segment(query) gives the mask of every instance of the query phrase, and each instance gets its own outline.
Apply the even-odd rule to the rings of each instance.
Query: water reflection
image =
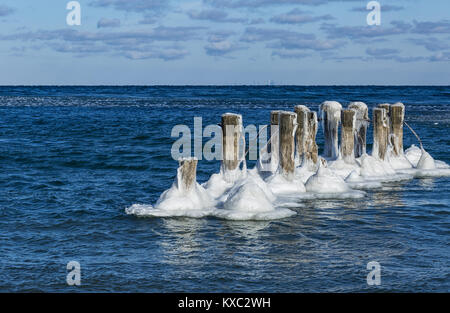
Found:
[[[200,231],[206,224],[206,219],[180,218],[167,218],[163,220],[162,229],[164,236],[160,237],[160,244],[162,252],[162,261],[171,264],[185,264],[187,265],[191,263],[195,260],[195,256],[202,251],[202,241]]]

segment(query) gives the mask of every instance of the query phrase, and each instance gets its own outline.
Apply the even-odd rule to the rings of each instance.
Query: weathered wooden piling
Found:
[[[343,160],[347,163],[354,163],[355,161],[354,147],[356,114],[356,111],[351,109],[341,111],[341,116],[342,125],[341,136],[341,152]]]
[[[316,112],[308,112],[307,117],[307,131],[306,140],[305,147],[306,145],[305,158],[307,164],[317,164],[318,160],[318,147],[316,143],[316,137],[318,129],[318,121]]]
[[[327,101],[322,103],[320,107],[321,116],[325,139],[324,152],[325,157],[336,159],[338,155],[338,130],[340,122],[341,116],[342,105],[340,103],[333,101]]]
[[[270,135],[271,140],[270,141],[270,161],[271,171],[274,172],[278,169],[279,163],[279,155],[280,151],[279,144],[280,146],[279,133],[279,120],[280,112],[282,111],[272,111],[271,114],[270,118],[271,122]]]
[[[225,171],[233,171],[237,169],[240,163],[241,156],[240,151],[240,142],[242,130],[242,116],[237,114],[227,113],[222,116],[222,127],[223,137],[222,152],[223,158],[222,163]]]
[[[365,103],[361,102],[350,102],[349,109],[355,110],[356,114],[355,135],[354,144],[355,158],[359,158],[366,153],[367,138],[367,130],[369,123],[368,107]]]
[[[294,111],[297,115],[297,123],[298,125],[296,133],[296,150],[299,160],[301,160],[306,152],[306,142],[308,134],[308,113],[311,111],[306,106],[302,105],[297,105],[299,106],[295,106]]]
[[[381,108],[385,109],[388,114],[389,114],[390,108],[390,104],[388,103],[382,103],[384,104],[379,104],[378,107]]]
[[[189,158],[185,159],[180,159],[179,162],[179,166],[177,178],[178,180],[178,188],[180,188],[185,191],[189,191],[190,190],[195,186],[196,180],[196,173],[198,161],[196,158]]]
[[[389,125],[387,113],[386,109],[380,107],[373,109],[373,117],[374,131],[373,148],[372,155],[384,161],[386,156],[387,151],[389,134]]]
[[[287,179],[292,180],[294,176],[295,162],[295,135],[297,123],[297,114],[290,112],[282,111],[284,112],[280,112],[279,119],[280,146],[280,171],[283,176]]]
[[[395,156],[403,155],[403,126],[404,122],[405,106],[401,103],[397,103],[390,106],[389,117],[390,115],[390,142],[393,148],[393,152]]]

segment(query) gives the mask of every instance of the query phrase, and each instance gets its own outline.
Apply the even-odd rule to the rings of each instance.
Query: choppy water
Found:
[[[193,116],[202,116],[204,125],[219,123],[221,113],[232,112],[243,114],[244,124],[267,124],[272,109],[292,109],[294,104],[306,104],[315,110],[323,100],[336,100],[346,105],[350,101],[363,100],[371,107],[379,103],[403,101],[407,108],[406,120],[420,135],[427,151],[435,158],[449,163],[450,87],[0,87],[0,291],[24,291],[209,292],[271,292],[450,291],[450,178],[420,179],[387,185],[381,190],[370,191],[364,200],[339,200],[305,201],[295,217],[269,222],[238,222],[209,218],[199,219],[177,218],[138,218],[126,215],[124,209],[135,203],[155,203],[161,192],[170,187],[176,174],[177,162],[171,159],[170,148],[175,139],[169,136],[174,124],[193,125]],[[68,287],[66,283],[66,264],[73,259],[81,264],[82,287]],[[366,264],[377,260],[381,265],[381,287],[368,287]],[[200,161],[197,179],[202,182],[219,169],[219,162]],[[415,137],[405,129],[405,147],[417,142]],[[322,135],[319,131],[318,144],[323,147]]]

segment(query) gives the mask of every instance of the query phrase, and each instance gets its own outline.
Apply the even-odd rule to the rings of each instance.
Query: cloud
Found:
[[[280,50],[282,51],[273,51],[272,54],[273,57],[277,56],[283,59],[299,59],[308,57],[312,56],[310,54],[301,52],[293,51],[284,51]]]
[[[221,31],[217,31],[211,32],[209,33],[208,42],[220,42],[225,40],[229,38],[230,36],[235,35],[235,32],[233,31],[227,30],[223,30]]]
[[[102,18],[98,21],[97,25],[97,28],[102,28],[115,27],[119,27],[121,23],[120,20],[121,19],[113,19]]]
[[[368,38],[372,38],[388,36],[403,34],[407,33],[412,27],[411,25],[400,21],[394,21],[390,23],[391,27],[377,26],[378,27],[368,26],[344,26],[340,27],[332,24],[326,23],[322,24],[321,29],[327,33],[329,38],[348,38],[354,40]]]
[[[190,11],[189,10],[188,15],[191,19],[200,20],[205,20],[213,22],[224,22],[237,23],[246,22],[247,20],[248,19],[238,18],[234,18],[228,17],[228,13],[224,11],[215,9],[214,9],[209,10],[195,11]]]
[[[422,22],[414,21],[414,28],[410,31],[413,33],[429,35],[430,34],[446,34],[450,33],[450,21],[448,20],[441,20],[443,21],[433,22]]]
[[[161,59],[165,61],[178,60],[183,58],[190,54],[187,50],[179,48],[171,48],[169,47],[164,49],[158,48],[153,48],[149,47],[144,51],[138,51],[134,50],[130,51],[125,51],[123,54],[126,58],[134,60],[155,59]]]
[[[157,22],[157,18],[156,20],[155,17],[150,14],[145,14],[142,20],[141,20],[137,23],[144,25],[155,24]]]
[[[107,32],[85,32],[72,29],[46,30],[42,30],[31,32],[21,32],[13,34],[4,35],[0,35],[0,40],[5,40],[27,42],[43,42],[46,46],[55,51],[63,53],[72,53],[76,55],[82,55],[100,53],[103,55],[107,53],[119,55],[132,59],[160,58],[164,60],[172,60],[182,58],[189,53],[182,48],[177,46],[161,47],[161,43],[179,43],[191,40],[196,40],[201,38],[197,31],[205,28],[193,27],[168,27],[160,26],[149,30],[115,32],[111,31]]]
[[[264,24],[265,22],[266,21],[262,18],[257,18],[250,20],[248,24],[251,25]]]
[[[280,29],[268,28],[262,28],[248,27],[244,32],[241,38],[241,41],[250,43],[253,42],[260,42],[276,40],[290,40],[292,41],[306,39],[315,39],[315,35],[296,32],[294,31]]]
[[[281,49],[294,50],[313,50],[317,51],[330,50],[337,49],[342,47],[347,43],[339,40],[328,40],[308,39],[304,39],[293,41],[282,39],[275,43],[267,45],[268,47],[278,49],[283,48]]]
[[[92,32],[80,31],[73,29],[62,29],[49,31],[47,30],[43,30],[18,33],[6,35],[0,35],[0,40],[20,40],[24,41],[47,40],[61,40],[71,42],[79,42],[83,41],[92,42],[99,42],[112,43],[123,40],[132,40],[138,43],[147,43],[150,41],[185,41],[199,38],[197,31],[205,28],[197,27],[171,27],[159,26],[152,29],[146,30],[115,32]]]
[[[256,8],[273,6],[286,5],[297,5],[316,6],[326,4],[330,2],[356,2],[361,0],[275,0],[277,1],[271,0],[204,0],[204,4],[205,3],[212,6],[223,8]]]
[[[423,61],[427,61],[429,59],[421,56],[413,57],[405,57],[393,54],[382,55],[368,56],[340,56],[332,53],[330,54],[322,54],[323,60],[332,60],[337,62],[350,61],[354,61],[356,60],[364,62],[373,62],[373,60],[377,60],[394,61],[400,63],[407,63]]]
[[[386,12],[399,11],[404,10],[404,8],[403,6],[389,5],[381,5],[381,11],[382,13]],[[365,7],[355,7],[351,9],[351,11],[356,12],[371,12]]]
[[[450,52],[440,52],[430,57],[429,60],[432,62],[446,62],[450,61]]]
[[[223,40],[225,41],[211,42],[209,44],[204,47],[207,54],[211,56],[223,56],[230,53],[244,48],[242,47],[241,47],[228,41],[229,40]]]
[[[308,13],[298,9],[294,9],[289,12],[284,14],[282,14],[278,15],[271,18],[270,21],[275,23],[282,24],[299,24],[310,23],[319,21],[324,20],[330,20],[334,19],[331,15],[313,16],[306,14]]]
[[[15,12],[15,9],[12,8],[5,5],[0,5],[0,17],[4,17],[12,14]]]
[[[409,56],[405,57],[399,55],[400,51],[396,49],[384,48],[376,49],[378,48],[368,48],[367,50],[366,48],[366,52],[372,59],[381,60],[392,60],[401,63],[408,63],[413,62],[422,61],[426,60],[426,58],[421,56]]]
[[[367,54],[371,56],[385,56],[399,53],[399,50],[395,49],[390,49],[386,48],[382,49],[371,48],[367,48],[366,51]]]
[[[88,3],[92,6],[97,7],[112,7],[117,10],[125,11],[130,12],[144,12],[148,14],[157,15],[169,8],[169,0],[95,0]]]
[[[450,45],[447,41],[443,41],[437,38],[429,37],[421,39],[413,38],[409,39],[409,41],[417,45],[422,46],[426,49],[433,52],[450,49]]]
[[[311,50],[320,52],[323,51],[338,49],[344,46],[346,42],[342,40],[318,40],[314,34],[308,34],[285,30],[277,29],[248,27],[241,38],[241,41],[249,43],[260,42],[267,42],[266,47],[273,49],[272,55],[284,58],[299,58],[304,55],[304,50]],[[291,52],[286,52],[287,49]]]

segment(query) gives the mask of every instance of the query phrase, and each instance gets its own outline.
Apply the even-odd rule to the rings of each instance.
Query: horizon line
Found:
[[[310,85],[292,84],[274,84],[270,85],[260,84],[153,84],[155,85],[147,84],[120,84],[116,85],[112,84],[65,84],[61,85],[53,84],[16,84],[12,85],[0,85],[0,87],[450,87],[450,84],[432,84],[428,85],[424,84],[420,84],[416,85],[412,84],[391,84],[387,85],[373,84],[314,84]]]

